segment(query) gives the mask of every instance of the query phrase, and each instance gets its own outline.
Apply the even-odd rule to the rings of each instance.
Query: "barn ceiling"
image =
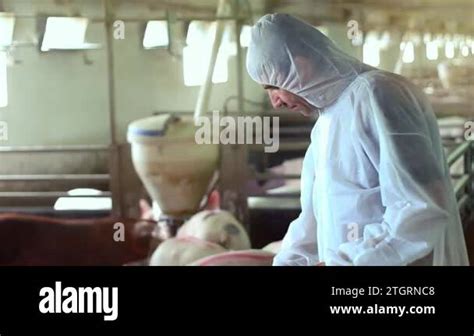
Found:
[[[467,33],[474,34],[474,0],[239,0],[247,14],[249,6],[255,16],[270,12],[283,12],[297,15],[316,24],[323,24],[327,22],[346,22],[351,19],[357,19],[363,22],[366,27],[392,27],[400,29],[427,29]],[[125,15],[136,14],[141,16],[148,15],[158,15],[166,10],[174,11],[181,16],[198,16],[211,17],[215,14],[218,0],[108,0],[119,15]],[[54,9],[69,8],[74,8],[74,12],[89,12],[90,7],[102,7],[103,1],[97,0],[0,0],[0,7],[7,11],[12,8],[19,9],[23,12],[42,12]]]

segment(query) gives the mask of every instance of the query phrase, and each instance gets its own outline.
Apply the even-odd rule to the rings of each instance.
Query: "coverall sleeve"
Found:
[[[314,175],[315,173],[312,149],[312,145],[310,145],[304,157],[301,179],[301,213],[290,225],[286,234],[283,240],[280,252],[274,257],[273,266],[309,266],[314,265],[319,261],[317,250],[317,227],[312,205],[313,199],[312,195],[313,191]]]
[[[452,186],[446,169],[443,152],[435,117],[430,115],[430,107],[422,97],[399,83],[382,83],[369,91],[367,95],[362,95],[356,111],[360,116],[354,129],[366,155],[378,171],[381,196],[384,209],[383,221],[379,223],[371,223],[364,225],[359,238],[342,244],[337,252],[342,264],[347,262],[353,265],[407,265],[428,255],[432,252],[435,245],[442,241],[446,226],[453,221],[451,209],[455,200],[450,190]]]

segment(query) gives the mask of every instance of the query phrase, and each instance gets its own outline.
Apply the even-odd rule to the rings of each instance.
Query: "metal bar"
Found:
[[[459,198],[461,195],[466,193],[465,188],[469,183],[470,182],[470,178],[469,175],[463,175],[460,179],[455,182],[454,186],[454,190],[457,198]]]
[[[241,144],[235,145],[220,145],[220,172],[227,172],[220,175],[219,188],[222,196],[221,207],[232,212],[239,221],[243,223],[246,229],[250,231],[248,216],[247,196],[245,186],[248,179],[248,168],[247,145]],[[242,81],[242,53],[237,45],[237,61],[236,67],[237,75],[236,81]],[[233,111],[232,118],[244,112],[244,106],[240,103],[243,99],[238,97],[238,108],[241,110]],[[234,13],[238,12],[238,3],[233,2],[232,10]],[[242,87],[239,88],[240,83],[236,83],[239,96],[244,94]],[[239,36],[237,36],[237,44],[239,43]]]
[[[55,198],[64,197],[71,198],[84,197],[88,198],[107,197],[111,196],[111,192],[102,192],[98,194],[92,195],[85,194],[83,195],[71,195],[67,192],[62,192],[52,191],[50,192],[0,192],[0,198]]]
[[[222,40],[225,28],[225,22],[218,22],[215,31],[210,52],[209,57],[206,64],[205,63],[206,69],[205,81],[201,86],[199,91],[195,109],[194,118],[196,123],[202,115],[203,116],[208,113],[210,99],[213,87],[212,79],[214,72],[219,50]],[[228,0],[219,0],[217,10],[218,15],[226,12],[228,7]]]
[[[458,160],[470,147],[470,142],[464,142],[460,145],[449,154],[447,160],[449,166],[450,166]]]
[[[471,5],[463,4],[458,4],[454,7],[444,3],[429,2],[429,4],[417,3],[405,2],[407,3],[393,2],[387,2],[383,3],[375,1],[367,1],[361,2],[357,0],[352,1],[342,1],[332,4],[337,7],[354,8],[374,9],[395,10],[420,10],[425,12],[428,10],[437,10],[435,11],[444,10],[442,11],[449,10],[458,11],[463,8],[467,10],[472,10]]]
[[[30,152],[86,152],[90,151],[93,152],[108,151],[110,146],[102,145],[71,145],[69,146],[0,146],[0,153],[7,153]]]
[[[0,175],[0,181],[16,182],[19,181],[102,181],[107,182],[111,176],[107,174],[52,174],[50,175]]]
[[[256,173],[255,175],[255,179],[259,180],[263,180],[282,179],[300,179],[302,175],[298,174],[274,174],[269,172],[265,172],[263,173]]]
[[[94,218],[100,215],[106,216],[111,212],[106,209],[74,209],[66,210],[56,209],[52,206],[10,206],[12,207],[4,206],[0,206],[0,213],[19,213],[26,214],[24,213],[37,214],[60,214],[76,216],[78,214],[91,214]]]
[[[109,172],[111,176],[111,180],[110,187],[112,194],[113,213],[118,216],[121,216],[123,211],[122,206],[120,175],[120,161],[119,148],[117,143],[116,128],[115,80],[114,66],[113,43],[113,24],[115,19],[112,13],[112,7],[111,0],[103,0],[104,13],[105,19],[106,44],[107,60],[108,86],[109,118],[110,144]]]
[[[471,197],[470,201],[472,202],[472,196],[473,198],[472,191],[472,179],[473,175],[472,170],[472,147],[470,146],[471,142],[468,142],[469,146],[465,153],[464,158],[464,173],[468,175],[468,180],[466,184],[466,192],[469,197]]]
[[[278,210],[276,209],[285,210],[296,210],[301,209],[301,206],[299,198],[292,197],[286,198],[282,198],[276,203],[274,198],[266,197],[248,197],[248,205],[250,209],[267,209]]]
[[[300,135],[303,133],[311,133],[313,126],[308,127],[306,126],[293,126],[288,127],[280,127],[279,130],[280,135],[285,134],[295,134]]]
[[[223,21],[244,20],[248,20],[251,18],[247,16],[238,17],[232,16],[227,15],[227,16],[221,15],[223,16],[194,16],[176,17],[176,21]],[[154,20],[162,21],[166,21],[166,16],[165,15],[161,16],[137,17],[117,17],[116,20],[120,20],[126,22],[137,22],[156,21]],[[91,22],[100,22],[98,23],[105,21],[100,18],[98,19],[92,19]]]
[[[300,199],[300,193],[299,191],[295,192],[297,191],[293,192],[269,193],[256,193],[248,196],[251,197],[262,197],[276,199],[286,199],[288,198]]]
[[[236,74],[237,86],[237,93],[238,109],[239,113],[244,114],[244,97],[243,76],[242,72],[243,68],[243,56],[242,47],[240,42],[240,38],[242,25],[241,21],[236,20],[235,25],[235,32],[237,48],[236,68],[237,72]],[[238,0],[235,3],[235,11],[239,10],[239,5]],[[234,14],[238,14],[236,11]]]
[[[176,17],[176,21],[219,21],[226,20],[224,21],[243,20],[248,20],[251,18],[249,16],[245,16],[237,17],[229,15],[213,16],[214,15],[208,16],[180,16]],[[136,22],[159,21],[166,21],[166,15],[159,15],[155,16],[129,17],[115,17],[115,20],[118,20],[126,22]],[[107,21],[107,19],[103,17],[97,17],[79,16],[82,18],[86,18],[92,23],[103,23]],[[15,14],[15,19],[36,19],[39,17],[43,17],[43,15],[33,15]],[[71,17],[75,17],[62,14],[57,15],[51,14],[50,16]]]
[[[469,201],[469,195],[464,195],[458,202],[458,207],[461,212],[464,208],[465,208]]]
[[[280,142],[279,147],[279,151],[291,151],[306,150],[310,144],[310,142],[308,141],[294,141],[296,142],[292,142],[284,143]],[[266,145],[262,144],[250,144],[248,145],[247,145],[250,151],[262,151]]]
[[[239,0],[234,0],[232,13],[235,17],[235,35],[237,52],[236,59],[237,102],[238,113],[245,116],[243,74],[243,53],[240,41],[240,37],[242,26],[242,21],[238,17],[240,13],[240,5]],[[238,177],[242,180],[239,189],[239,198],[238,202],[240,218],[239,219],[243,223],[250,235],[251,229],[249,219],[247,198],[246,191],[244,187],[247,176],[248,149],[244,144],[237,147],[238,162],[239,166],[240,164]]]
[[[110,0],[103,0],[104,6],[104,14],[106,18],[105,24],[106,26],[106,50],[107,54],[108,76],[109,109],[110,135],[111,143],[114,144],[116,143],[115,112],[115,95],[114,78],[115,80],[114,71],[113,42],[113,25],[114,19],[112,16],[110,6]]]
[[[280,119],[294,121],[310,122],[314,123],[316,121],[312,119],[306,121],[298,116],[285,111],[273,112],[272,111],[266,112],[259,111],[253,110],[245,110],[246,114],[244,115],[239,112],[241,111],[235,111],[235,115],[250,116],[258,116],[279,117]],[[194,111],[188,110],[157,110],[152,113],[154,115],[164,114],[168,114],[172,113],[178,115],[183,114],[185,115],[194,113]],[[288,126],[283,128],[289,128]],[[314,124],[311,125],[314,126]]]

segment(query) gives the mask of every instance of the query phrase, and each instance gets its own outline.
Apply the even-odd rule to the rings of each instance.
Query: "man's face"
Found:
[[[285,108],[291,111],[298,112],[305,116],[310,116],[315,108],[309,104],[306,100],[290,92],[280,88],[272,86],[264,85],[264,89],[268,92],[273,108],[277,109],[281,108]]]

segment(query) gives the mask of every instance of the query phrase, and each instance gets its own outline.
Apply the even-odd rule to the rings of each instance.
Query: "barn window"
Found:
[[[415,58],[414,44],[412,41],[408,41],[406,42],[402,42],[401,49],[402,47],[402,61],[405,63],[413,63]]]
[[[242,26],[240,37],[240,43],[242,47],[248,47],[250,43],[251,35],[251,26],[247,25],[243,25],[245,26]]]
[[[0,48],[3,48],[11,46],[13,39],[13,35],[15,20],[15,16],[14,18],[13,14],[7,13],[0,13]]]
[[[8,98],[7,79],[7,59],[6,52],[4,51],[0,51],[0,107],[6,107],[8,104]]]
[[[48,17],[47,20],[44,36],[41,47],[41,51],[58,50],[73,50],[92,49],[97,47],[97,44],[86,43],[85,40],[86,32],[88,24],[88,19],[84,18],[62,17]]]
[[[378,35],[376,32],[368,32],[365,40],[363,46],[363,62],[367,64],[375,67],[379,66],[380,62],[380,45]]]
[[[206,73],[206,66],[210,57],[211,47],[217,24],[214,22],[192,21],[189,26],[186,41],[187,45],[183,51],[183,68],[184,82],[186,86],[197,86],[204,84]],[[223,83],[228,81],[228,65],[229,49],[224,42],[219,49],[212,79],[213,83]]]
[[[450,40],[447,40],[445,44],[445,56],[448,58],[454,58],[455,54],[455,45],[454,41]]]
[[[426,56],[428,60],[437,60],[438,58],[438,42],[436,41],[430,41],[426,43]]]
[[[14,14],[6,13],[0,13],[0,107],[6,107],[8,104],[7,72],[7,54],[6,50],[12,45],[13,41],[13,35],[15,20]]]
[[[143,47],[146,49],[150,49],[154,48],[165,47],[169,45],[169,38],[168,25],[167,21],[159,20],[161,21],[149,21],[146,27],[143,42]]]

